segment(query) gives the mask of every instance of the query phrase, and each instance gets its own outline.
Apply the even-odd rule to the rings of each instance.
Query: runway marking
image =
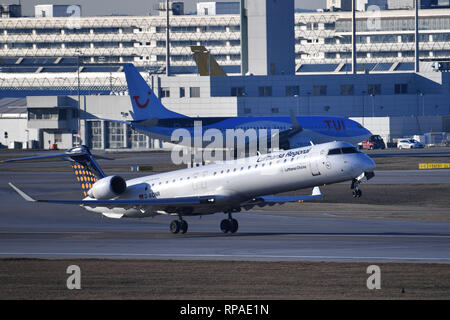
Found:
[[[225,255],[227,254],[174,254],[130,253],[58,253],[54,252],[50,253],[10,253],[0,252],[0,256],[57,256],[62,257],[67,256],[104,257],[160,257],[177,258],[175,257],[184,258],[236,258],[259,259],[314,259],[337,260],[357,260],[361,261],[368,260],[404,261],[433,261],[450,262],[450,258],[442,257],[441,258],[433,257],[428,258],[424,257],[391,257],[369,256],[365,257],[345,256],[319,256],[285,255],[255,255],[233,254]]]
[[[274,237],[328,237],[343,238],[347,237],[358,238],[364,237],[377,238],[442,238],[450,238],[450,235],[442,234],[443,235],[411,234],[344,234],[311,233],[307,233],[301,234],[292,232],[280,233],[274,232]],[[0,232],[0,236],[3,235],[47,235],[45,234],[54,235],[68,235],[72,234],[74,235],[87,234],[85,235],[103,234],[110,235],[110,233],[127,234],[129,231],[112,231],[107,230],[103,231],[81,231],[77,232],[65,231],[43,232]],[[255,232],[254,237],[260,236],[260,233],[264,233],[264,235],[268,235],[263,232]],[[133,235],[140,234],[147,234],[143,231],[138,231]],[[239,237],[239,233],[233,236],[235,237]],[[174,239],[176,238],[170,237],[166,239]],[[158,235],[158,233],[154,233],[153,235]],[[244,235],[248,235],[250,233],[245,233]],[[218,237],[224,235],[218,234]]]
[[[82,231],[76,232],[68,231],[64,231],[44,232],[34,231],[31,231],[27,232],[0,232],[0,235],[11,235],[30,234],[96,234],[105,233],[102,231]]]

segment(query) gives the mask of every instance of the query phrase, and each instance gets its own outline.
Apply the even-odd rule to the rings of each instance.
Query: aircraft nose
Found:
[[[375,162],[368,156],[366,155],[364,155],[364,160],[362,164],[362,168],[364,172],[369,172],[374,170],[376,166]]]
[[[364,132],[364,134],[368,139],[371,135],[372,137],[372,135],[371,131],[367,130],[369,129],[363,128]]]

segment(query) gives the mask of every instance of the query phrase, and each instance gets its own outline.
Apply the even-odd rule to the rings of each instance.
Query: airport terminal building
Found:
[[[48,148],[56,143],[60,149],[70,147],[80,139],[92,147],[100,149],[128,149],[161,148],[164,144],[132,130],[127,126],[96,119],[78,121],[80,114],[88,114],[93,118],[131,120],[131,105],[121,64],[130,62],[136,65],[151,87],[169,109],[191,116],[221,116],[288,115],[291,109],[300,115],[333,115],[353,118],[389,141],[395,138],[434,131],[450,131],[450,81],[446,61],[450,59],[450,9],[423,9],[419,15],[419,71],[415,72],[414,10],[381,10],[378,22],[372,25],[373,13],[369,11],[356,12],[356,71],[352,70],[352,16],[350,11],[294,12],[293,0],[275,4],[271,1],[249,2],[242,16],[240,4],[199,3],[196,14],[184,14],[182,4],[173,2],[170,12],[170,75],[166,75],[166,12],[155,16],[67,17],[68,8],[43,8],[37,5],[35,17],[24,17],[14,8],[12,16],[0,18],[0,120],[0,141],[4,146],[19,141],[25,146]],[[190,45],[204,45],[229,76],[198,76]],[[269,18],[272,28],[265,28]],[[285,19],[287,12],[293,19]]]

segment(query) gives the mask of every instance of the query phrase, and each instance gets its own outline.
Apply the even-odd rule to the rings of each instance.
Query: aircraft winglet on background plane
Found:
[[[222,220],[220,227],[223,233],[238,231],[238,221],[232,217],[233,213],[251,209],[255,206],[263,206],[315,199],[321,197],[321,192],[317,186],[352,180],[352,187],[357,196],[361,196],[358,184],[365,178],[369,179],[373,176],[374,162],[366,155],[358,151],[356,147],[344,142],[333,142],[242,159],[226,161],[221,163],[157,174],[126,180],[117,175],[107,176],[103,171],[87,147],[83,146],[72,148],[63,153],[7,160],[5,162],[59,158],[69,161],[82,190],[83,200],[37,199],[27,194],[12,183],[8,184],[27,202],[81,205],[85,209],[112,218],[140,218],[161,215],[178,216],[178,220],[173,220],[169,226],[172,233],[185,233],[189,227],[183,217],[207,215],[222,212],[228,215],[228,219]],[[313,188],[312,194],[295,196],[272,196],[274,194],[306,188]]]

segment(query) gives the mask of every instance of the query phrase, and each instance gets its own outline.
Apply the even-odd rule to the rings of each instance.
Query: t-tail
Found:
[[[124,64],[124,70],[125,74],[133,110],[132,112],[132,116],[135,121],[139,121],[152,119],[179,118],[185,118],[186,116],[169,110],[165,107],[150,88],[139,72],[133,64]]]
[[[52,154],[50,155],[38,156],[6,160],[3,162],[11,162],[33,160],[39,160],[53,158],[60,158],[64,160],[70,161],[73,170],[77,181],[81,185],[82,195],[86,197],[93,184],[100,179],[104,178],[106,176],[95,159],[96,156],[98,158],[109,159],[104,157],[92,155],[89,149],[85,146],[79,146],[68,150],[63,153]]]

